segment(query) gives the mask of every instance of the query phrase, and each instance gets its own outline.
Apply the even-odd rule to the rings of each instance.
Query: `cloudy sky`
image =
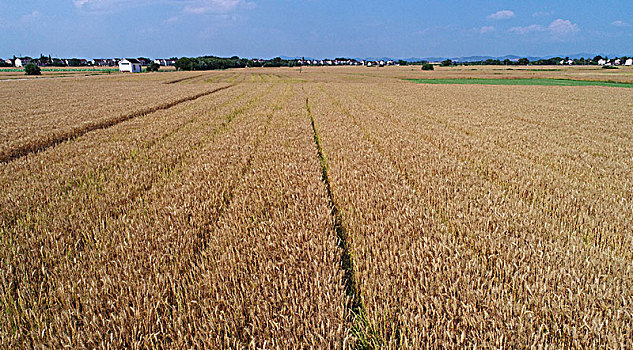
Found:
[[[359,57],[391,56],[396,58],[439,56],[501,55],[541,56],[587,52],[623,55],[633,55],[633,1],[580,1],[576,0],[492,1],[455,0],[437,1],[408,1],[272,0],[0,0],[0,56],[51,54],[55,56],[72,56],[89,58],[111,56],[148,56],[153,57],[213,54],[222,56],[261,57],[287,56],[330,57],[340,56]]]

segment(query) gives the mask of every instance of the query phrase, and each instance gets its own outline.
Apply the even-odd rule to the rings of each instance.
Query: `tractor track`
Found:
[[[103,121],[99,121],[83,126],[55,135],[51,135],[49,138],[36,143],[2,151],[0,154],[0,164],[10,162],[24,157],[33,154],[44,151],[66,141],[73,140],[90,132],[108,128],[129,120],[163,110],[169,109],[183,103],[195,100],[232,87],[236,85],[231,84],[226,86],[207,91],[156,106],[150,107],[144,109]]]

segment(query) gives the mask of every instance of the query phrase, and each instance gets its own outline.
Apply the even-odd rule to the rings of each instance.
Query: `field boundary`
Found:
[[[0,155],[0,164],[9,162],[28,155],[34,153],[40,152],[68,140],[72,140],[92,131],[108,128],[128,120],[159,111],[169,109],[177,105],[194,100],[235,86],[231,84],[208,91],[182,98],[156,106],[147,108],[111,119],[93,123],[82,127],[75,128],[57,135],[51,135],[48,140],[43,140],[36,144],[32,145],[24,145],[17,148],[6,150]]]
[[[331,211],[338,240],[338,244],[341,249],[341,269],[344,271],[343,282],[347,296],[350,298],[346,306],[350,312],[350,316],[352,325],[352,332],[356,338],[357,342],[354,347],[357,349],[373,349],[382,347],[382,342],[367,318],[364,304],[361,297],[361,292],[354,273],[354,262],[347,231],[343,222],[343,218],[340,210],[334,199],[328,173],[328,162],[326,156],[324,155],[320,138],[310,106],[309,97],[306,96],[306,110],[310,118],[315,145],[321,166],[322,180],[325,186]]]

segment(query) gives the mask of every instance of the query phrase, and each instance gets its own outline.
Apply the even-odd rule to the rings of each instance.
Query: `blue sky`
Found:
[[[508,54],[524,56],[538,56],[586,52],[625,55],[633,55],[633,1],[542,1],[471,1],[459,0],[437,1],[407,1],[261,0],[0,0],[0,56],[49,54],[67,57],[146,56],[153,57],[213,54],[221,56],[261,57],[288,56],[327,57],[366,57],[387,56],[397,58],[439,56],[452,57],[476,55],[502,56]]]

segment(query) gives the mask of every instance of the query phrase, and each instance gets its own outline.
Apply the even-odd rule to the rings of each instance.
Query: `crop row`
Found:
[[[333,195],[340,208],[349,233],[356,277],[368,317],[367,333],[377,332],[382,343],[388,347],[481,346],[595,346],[602,345],[619,346],[627,343],[627,330],[632,326],[631,309],[633,280],[627,263],[630,238],[625,231],[612,230],[602,222],[627,230],[628,216],[611,216],[609,205],[593,198],[593,192],[576,192],[578,197],[596,206],[585,220],[591,227],[578,226],[577,203],[558,193],[575,188],[560,173],[548,187],[539,184],[542,166],[510,157],[506,148],[485,142],[489,135],[480,136],[476,125],[466,129],[448,128],[441,118],[461,117],[447,108],[438,116],[412,102],[415,96],[399,98],[393,92],[402,89],[370,89],[360,92],[345,84],[325,84],[322,89],[309,85],[312,108],[328,161]],[[587,240],[583,233],[590,228],[602,234],[603,243]],[[466,125],[477,120],[480,110],[470,110],[470,120],[459,119]],[[630,202],[624,201],[622,210],[630,210]],[[582,185],[590,189],[591,178]]]
[[[183,72],[31,82],[10,83],[40,94],[29,108],[15,103],[16,92],[3,87],[0,94],[11,97],[3,115],[7,152],[53,138],[42,150],[0,162],[0,305],[5,317],[0,318],[0,345],[25,347],[204,348],[430,348],[459,347],[626,348],[631,346],[633,283],[631,264],[633,203],[630,104],[624,99],[605,104],[611,89],[417,85],[395,79],[408,73],[403,69],[385,71],[310,67],[302,72],[270,69],[199,73]],[[141,87],[154,89],[137,99],[120,91]],[[49,87],[87,87],[85,96]],[[82,130],[62,140],[68,130]],[[61,98],[49,104],[56,92]]]
[[[56,79],[32,81],[6,82],[0,92],[0,100],[5,101],[0,110],[0,161],[5,162],[29,152],[40,150],[56,143],[94,129],[169,107],[226,85],[206,85],[203,91],[192,86],[182,84],[166,85],[150,81],[137,82],[132,79],[118,81],[104,77],[89,79]]]

